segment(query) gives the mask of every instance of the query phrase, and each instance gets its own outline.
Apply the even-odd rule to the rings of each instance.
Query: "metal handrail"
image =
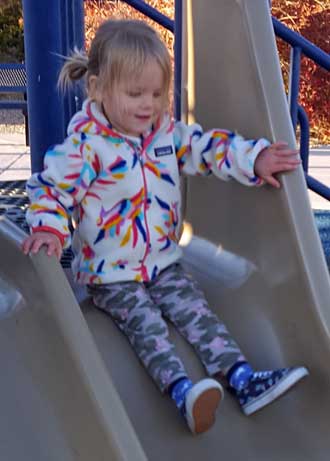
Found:
[[[291,46],[290,73],[289,96],[289,104],[292,123],[295,131],[298,121],[300,125],[300,153],[305,174],[308,188],[320,195],[325,199],[330,200],[330,188],[320,182],[308,174],[309,140],[309,122],[307,114],[304,110],[298,103],[300,76],[300,67],[302,54],[324,69],[330,71],[330,56],[325,52],[313,44],[305,38],[296,32],[291,30],[275,18],[272,18],[275,34]]]
[[[161,13],[155,8],[147,4],[142,0],[124,0],[124,2],[154,21],[164,27],[169,31],[174,32],[174,21],[165,15]]]
[[[325,52],[302,36],[296,32],[292,30],[283,24],[278,20],[272,16],[273,27],[274,27],[275,34],[293,47],[297,46],[301,48],[303,54],[325,69],[330,71],[330,56]]]

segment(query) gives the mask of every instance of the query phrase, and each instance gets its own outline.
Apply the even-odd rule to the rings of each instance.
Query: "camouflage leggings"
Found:
[[[132,281],[101,285],[92,285],[88,287],[90,293],[96,306],[110,314],[117,325],[126,335],[143,364],[162,392],[166,391],[170,384],[174,382],[179,378],[187,376],[183,363],[176,353],[174,345],[169,341],[168,328],[163,316],[169,319],[186,339],[194,348],[209,375],[224,374],[237,362],[244,359],[239,348],[229,334],[226,328],[209,308],[206,299],[194,279],[178,264],[174,264],[160,273],[154,281],[146,283],[141,283]]]

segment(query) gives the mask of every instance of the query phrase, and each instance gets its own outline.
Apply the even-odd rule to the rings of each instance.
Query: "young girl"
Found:
[[[67,60],[60,74],[60,84],[66,88],[71,81],[86,77],[88,98],[69,124],[67,137],[63,144],[51,147],[45,155],[45,171],[32,175],[27,185],[31,204],[26,216],[32,232],[22,245],[25,254],[38,252],[41,246],[46,245],[48,255],[56,254],[59,259],[63,248],[71,244],[69,221],[72,216],[76,223],[72,244],[74,255],[73,266],[76,281],[87,286],[96,306],[109,314],[127,337],[146,369],[161,391],[169,395],[183,415],[192,433],[203,433],[213,424],[217,407],[224,394],[219,381],[226,382],[245,414],[250,415],[271,402],[309,373],[304,367],[286,368],[273,371],[255,372],[223,324],[210,309],[198,285],[180,266],[181,251],[178,242],[181,221],[180,210],[180,174],[205,175],[213,174],[224,180],[234,179],[250,187],[266,182],[276,187],[281,187],[274,173],[293,170],[300,164],[297,153],[281,141],[271,145],[266,139],[247,140],[229,131],[217,129],[204,132],[198,124],[189,125],[173,121],[167,113],[171,74],[171,65],[169,53],[155,31],[142,21],[108,20],[99,28],[93,41],[88,57],[77,51]],[[167,325],[162,316],[169,319],[194,348],[210,377],[193,384],[169,339]]]

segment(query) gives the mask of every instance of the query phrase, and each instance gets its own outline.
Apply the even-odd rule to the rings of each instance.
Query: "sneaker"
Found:
[[[301,379],[309,374],[307,369],[304,367],[294,367],[290,368],[286,368],[270,371],[254,372],[249,381],[249,384],[243,389],[239,391],[235,391],[235,395],[239,400],[242,410],[247,415],[251,415],[265,406],[269,404],[283,394],[293,386]]]
[[[193,385],[191,389],[187,392],[185,400],[184,413],[187,423],[192,433],[199,434],[208,430],[215,422],[215,414],[218,406],[224,395],[222,387],[218,382],[209,378],[208,379],[204,379]]]

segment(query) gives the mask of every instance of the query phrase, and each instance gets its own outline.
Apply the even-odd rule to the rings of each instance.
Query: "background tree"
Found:
[[[330,52],[330,0],[272,0],[272,14],[290,28],[297,32],[329,54]],[[307,58],[303,58],[301,64],[301,80],[300,87],[299,102],[307,112],[310,121],[311,139],[314,144],[330,144],[330,72],[323,70]],[[277,40],[281,61],[281,65],[286,86],[287,86],[289,71],[289,57],[290,51],[288,46],[282,40]]]
[[[0,0],[0,62],[22,62],[24,58],[23,22],[22,5],[21,0]]]

